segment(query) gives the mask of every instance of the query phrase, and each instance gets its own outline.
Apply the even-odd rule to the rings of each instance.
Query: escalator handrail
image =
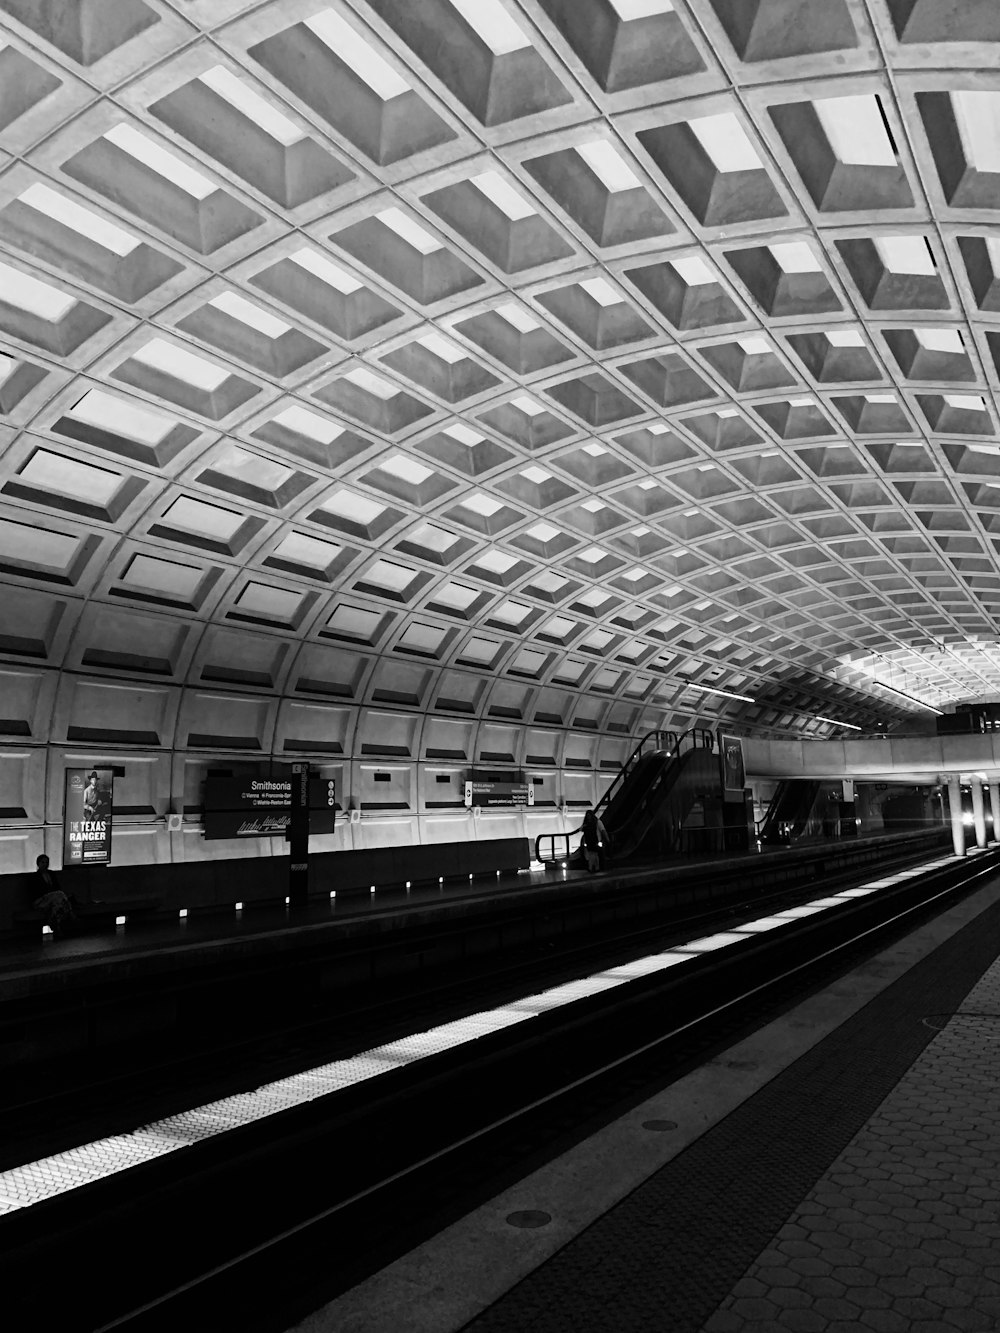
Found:
[[[693,728],[678,737],[675,732],[658,728],[650,731],[642,737],[594,808],[598,815],[608,806],[613,796],[642,757],[648,753],[661,753],[667,756],[680,755],[686,741],[690,749],[699,748],[714,749],[715,737],[710,730],[703,728]],[[582,824],[578,828],[562,833],[544,833],[536,836],[534,847],[535,860],[545,863],[568,859],[571,854],[570,846],[571,840],[582,834]],[[551,857],[541,856],[541,844],[544,840],[551,840]],[[555,847],[557,838],[565,848],[561,853],[556,854]]]

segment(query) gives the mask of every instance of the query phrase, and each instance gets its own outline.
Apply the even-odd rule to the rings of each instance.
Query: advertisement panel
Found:
[[[285,836],[289,829],[291,817],[292,777],[263,778],[250,776],[234,778],[209,776],[204,783],[203,830],[206,840],[251,837]],[[313,834],[332,833],[335,828],[336,780],[316,777],[308,781],[309,827]]]
[[[464,803],[467,808],[476,807],[504,808],[534,806],[534,784],[465,781]]]
[[[113,770],[109,768],[66,769],[63,832],[63,866],[111,863],[111,848],[113,785]]]
[[[745,771],[743,751],[741,738],[727,735],[719,732],[719,749],[723,795],[724,800],[743,800],[743,793],[745,786]]]

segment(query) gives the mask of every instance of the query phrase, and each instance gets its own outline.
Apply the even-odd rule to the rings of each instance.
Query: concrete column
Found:
[[[972,784],[972,799],[975,835],[977,846],[981,849],[985,848],[987,844],[986,834],[985,811],[982,782],[978,778],[974,778]]]
[[[960,779],[956,776],[947,778],[947,785],[954,854],[963,858],[965,854],[965,833],[962,818]]]
[[[1000,783],[994,781],[989,783],[990,802],[993,821],[993,836],[994,842],[1000,842]]]

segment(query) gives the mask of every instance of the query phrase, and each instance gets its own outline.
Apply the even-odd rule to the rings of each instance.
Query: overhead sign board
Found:
[[[285,836],[291,822],[292,778],[270,778],[250,777],[234,778],[209,776],[205,782],[203,816],[204,835],[206,839]],[[332,833],[335,826],[336,780],[316,777],[308,781],[309,827],[313,834]]]
[[[467,808],[478,807],[506,808],[534,806],[534,784],[519,783],[479,782],[481,781],[465,781],[465,790],[464,803]]]
[[[111,768],[67,769],[66,777],[63,830],[63,866],[89,864],[109,864],[111,859],[113,772]]]

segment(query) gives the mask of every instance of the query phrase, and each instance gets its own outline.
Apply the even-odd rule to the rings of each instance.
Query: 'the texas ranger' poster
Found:
[[[86,864],[108,864],[111,858],[113,770],[109,768],[66,769],[63,866]]]

